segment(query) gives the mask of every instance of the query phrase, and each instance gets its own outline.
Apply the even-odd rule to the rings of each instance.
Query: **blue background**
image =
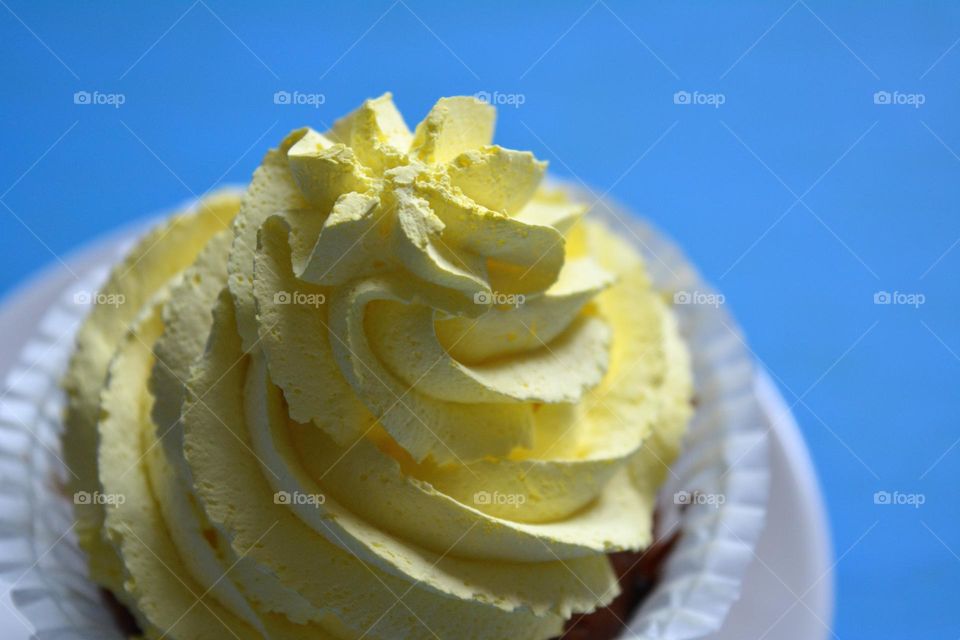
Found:
[[[825,489],[837,558],[838,608],[833,632],[840,638],[955,638],[960,636],[958,511],[960,326],[957,321],[960,256],[960,125],[960,8],[946,3],[672,3],[669,7],[597,1],[479,4],[378,1],[337,5],[271,3],[270,9],[211,0],[181,3],[45,3],[4,0],[0,13],[0,100],[3,154],[0,158],[0,289],[7,292],[27,276],[100,233],[226,182],[245,182],[264,151],[290,129],[307,123],[319,129],[366,98],[390,89],[412,125],[438,96],[482,91],[523,98],[523,105],[501,108],[497,141],[550,159],[554,173],[611,193],[672,234],[727,297],[759,357],[770,368],[801,423]],[[874,491],[921,493],[923,507],[873,504]],[[276,91],[323,94],[320,108],[273,104]],[[76,91],[124,94],[122,107],[73,104]],[[923,294],[922,306],[873,304],[877,291]],[[673,103],[676,91],[723,94],[722,106]],[[877,90],[922,95],[922,106],[873,103]]]

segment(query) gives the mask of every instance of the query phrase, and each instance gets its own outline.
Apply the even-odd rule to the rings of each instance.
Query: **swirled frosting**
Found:
[[[326,132],[298,129],[267,154],[245,193],[217,193],[150,232],[114,270],[103,291],[123,304],[95,306],[81,330],[66,382],[69,399],[64,449],[77,499],[77,532],[94,577],[131,610],[147,638],[222,639],[421,638],[540,639],[558,636],[570,616],[606,606],[619,590],[606,554],[650,545],[654,495],[678,447],[690,409],[689,362],[673,316],[650,282],[638,252],[561,193],[542,186],[546,165],[531,154],[492,145],[495,109],[470,97],[443,98],[411,133],[388,94],[365,103]]]

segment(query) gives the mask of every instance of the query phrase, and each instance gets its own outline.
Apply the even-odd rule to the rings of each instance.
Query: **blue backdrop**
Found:
[[[46,3],[2,0],[0,12],[0,80],[3,153],[0,159],[0,289],[8,291],[33,272],[108,229],[226,182],[245,182],[266,148],[295,126],[323,127],[367,97],[390,89],[411,123],[421,118],[437,96],[486,92],[501,105],[497,140],[551,160],[552,171],[618,197],[676,237],[709,278],[723,290],[761,360],[770,368],[797,414],[825,488],[838,564],[838,610],[834,632],[840,638],[957,638],[960,634],[957,586],[960,575],[958,401],[960,330],[957,319],[960,255],[960,125],[960,7],[946,3],[832,3],[809,0],[737,3],[683,2],[664,7],[603,1],[476,4],[381,0],[360,4],[274,3],[268,8],[211,0],[170,3]],[[875,504],[874,493],[885,491],[923,505]],[[288,92],[291,104],[276,104],[275,93]],[[889,304],[875,304],[877,292],[890,292]]]

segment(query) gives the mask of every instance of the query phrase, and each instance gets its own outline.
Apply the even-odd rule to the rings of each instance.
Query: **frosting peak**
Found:
[[[492,145],[495,109],[471,97],[442,98],[411,135],[388,95],[366,102],[356,112],[337,122],[327,136],[306,128],[286,153],[290,172],[304,199],[323,214],[329,213],[315,240],[311,237],[292,239],[294,268],[297,277],[317,285],[337,285],[358,275],[404,269],[414,276],[449,291],[435,301],[439,310],[452,315],[480,315],[490,307],[493,283],[512,293],[541,292],[555,282],[563,262],[563,237],[557,229],[536,215],[545,213],[533,207],[526,218],[516,215],[532,200],[547,166],[529,154]],[[572,218],[582,214],[582,208],[566,210],[565,215]]]

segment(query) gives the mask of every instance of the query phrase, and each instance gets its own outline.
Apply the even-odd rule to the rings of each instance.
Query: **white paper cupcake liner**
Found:
[[[673,242],[614,203],[603,201],[591,213],[641,248],[657,288],[678,295],[675,309],[693,357],[697,409],[684,442],[684,448],[660,494],[659,539],[680,534],[661,571],[662,576],[624,631],[623,640],[685,640],[702,637],[718,630],[740,592],[742,580],[765,522],[769,481],[766,434],[770,425],[755,396],[753,362],[730,314],[725,309]],[[73,336],[87,310],[78,294],[97,290],[111,264],[121,257],[124,248],[114,246],[99,267],[83,273],[49,309],[5,381],[0,413],[0,576],[15,584],[11,595],[20,615],[34,627],[37,640],[118,640],[123,637],[99,588],[88,580],[86,562],[73,534],[72,498],[62,491],[68,472],[60,458],[63,402],[60,381],[73,346]],[[593,200],[589,194],[578,193],[585,202]]]

